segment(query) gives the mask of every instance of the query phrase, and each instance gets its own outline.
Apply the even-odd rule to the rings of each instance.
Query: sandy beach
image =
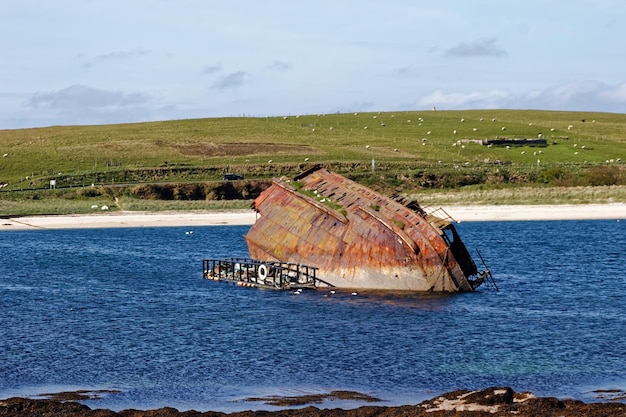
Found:
[[[97,213],[81,215],[62,215],[13,217],[7,216],[0,218],[0,231],[18,230],[127,227],[184,227],[223,225],[252,225],[257,215],[253,210],[238,210],[236,211],[145,212],[123,212]],[[521,221],[544,220],[573,220],[596,219],[626,220],[626,204],[574,205],[539,205],[525,206],[521,205],[499,206],[448,206],[443,208],[448,215],[458,222],[473,221]]]

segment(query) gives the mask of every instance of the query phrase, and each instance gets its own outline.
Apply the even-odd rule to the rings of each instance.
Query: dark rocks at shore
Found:
[[[180,411],[168,407],[152,410],[137,410],[129,409],[118,412],[102,409],[92,409],[73,400],[12,398],[0,401],[0,417],[197,417],[358,417],[498,417],[505,416],[530,417],[626,417],[626,404],[619,402],[586,403],[576,400],[551,398],[538,398],[529,393],[516,393],[509,387],[496,387],[477,391],[454,391],[416,405],[411,405],[392,407],[368,406],[347,410],[337,408],[331,409],[309,406],[304,408],[273,411],[248,411],[229,413],[214,412]]]

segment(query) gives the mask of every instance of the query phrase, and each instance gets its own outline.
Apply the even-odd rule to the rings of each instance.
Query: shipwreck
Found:
[[[253,207],[259,213],[256,221],[245,236],[252,261],[245,263],[238,262],[240,277],[248,273],[246,280],[238,279],[246,285],[256,286],[255,283],[275,283],[275,287],[291,288],[299,286],[328,286],[340,288],[445,292],[462,292],[473,291],[487,279],[495,284],[487,266],[481,273],[454,226],[454,222],[443,210],[427,213],[418,203],[399,196],[387,197],[345,177],[329,171],[321,166],[315,166],[291,179],[284,177],[273,180],[271,185],[254,200]],[[217,276],[214,271],[232,271],[237,268],[232,266],[221,269],[214,262],[210,265],[205,263],[205,276]],[[303,275],[299,271],[300,265],[306,265],[307,273]]]

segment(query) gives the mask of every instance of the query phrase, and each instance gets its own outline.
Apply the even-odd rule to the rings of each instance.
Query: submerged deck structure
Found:
[[[243,258],[233,258],[229,259],[203,259],[203,275],[207,280],[222,281],[240,286],[276,289],[284,290],[315,289],[320,285],[329,286],[333,285],[316,277],[317,268],[298,264],[283,262],[269,262]]]
[[[453,222],[445,212],[427,213],[417,202],[407,200],[399,196],[386,197],[364,186],[320,166],[316,166],[291,179],[286,178],[274,179],[271,186],[254,201],[254,208],[260,215],[245,237],[251,258],[260,262],[279,262],[313,266],[321,279],[317,284],[341,288],[449,292],[473,291],[490,276],[488,269],[480,272],[457,232]]]

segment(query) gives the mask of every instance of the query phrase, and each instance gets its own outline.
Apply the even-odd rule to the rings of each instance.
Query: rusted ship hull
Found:
[[[345,288],[448,292],[473,291],[483,279],[451,222],[426,214],[416,203],[385,197],[355,182],[319,167],[315,167],[291,180],[284,178],[274,180],[271,186],[255,200],[254,205],[260,216],[245,236],[251,257],[260,260],[298,263],[315,266],[319,277],[336,287]]]

